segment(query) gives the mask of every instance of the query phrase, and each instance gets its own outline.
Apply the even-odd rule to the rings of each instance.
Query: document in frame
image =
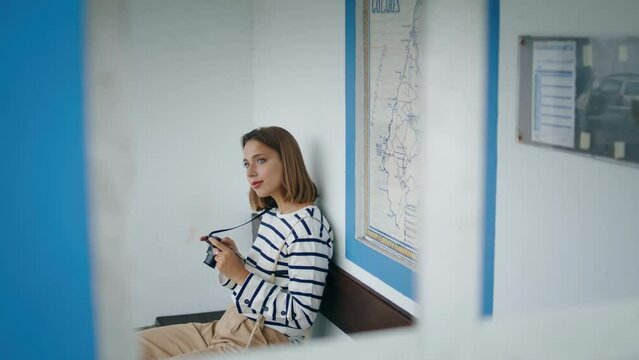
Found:
[[[576,41],[534,41],[533,48],[532,115],[532,141],[570,148],[574,148],[575,140],[575,101],[576,67]]]
[[[423,1],[417,0],[387,1],[383,2],[364,0],[363,5],[364,14],[363,29],[364,57],[364,125],[365,142],[362,150],[364,154],[364,213],[363,236],[358,238],[384,255],[411,269],[416,269],[419,239],[417,234],[418,214],[419,169],[421,144],[419,135],[420,103],[420,30]]]

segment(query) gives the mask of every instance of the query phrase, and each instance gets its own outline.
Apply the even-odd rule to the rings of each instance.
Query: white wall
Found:
[[[513,313],[599,302],[639,295],[639,223],[636,218],[639,211],[639,169],[632,168],[557,151],[517,144],[515,138],[517,119],[517,36],[524,35],[612,36],[639,34],[639,24],[635,19],[639,11],[639,1],[617,1],[575,0],[553,1],[501,0],[498,149],[494,317]]]
[[[474,338],[473,328],[480,314],[480,298],[482,237],[484,206],[483,191],[485,164],[484,148],[486,69],[486,10],[484,2],[471,0],[433,0],[425,2],[423,46],[424,62],[423,112],[422,121],[423,166],[420,175],[424,180],[421,197],[422,210],[419,278],[420,312],[423,320],[421,338],[418,348],[424,353],[418,358],[439,359],[483,358],[461,344]]]
[[[129,149],[129,123],[124,106],[126,83],[126,20],[123,0],[109,2],[99,1],[90,1],[87,10],[87,43],[91,45],[86,47],[86,136],[89,201],[89,223],[95,327],[98,359],[122,359],[131,358],[136,348],[135,339],[131,336],[132,318],[129,251],[127,250],[125,206],[126,199],[130,193],[131,183],[129,175],[132,160]]]
[[[321,195],[318,202],[326,213],[333,227],[337,244],[333,259],[345,270],[411,313],[416,313],[416,303],[345,258],[345,64],[344,42],[345,34],[345,3],[339,0],[321,1],[282,0],[278,1],[254,1],[253,39],[254,125],[278,125],[288,129],[298,140],[311,175],[318,185]]]
[[[125,97],[129,130],[127,146],[131,157],[129,181],[130,191],[124,211],[127,222],[125,235],[131,256],[130,273],[132,310],[134,326],[152,325],[156,316],[226,309],[230,301],[228,292],[217,286],[216,272],[202,263],[206,247],[197,238],[215,228],[228,227],[247,220],[250,211],[246,194],[248,190],[241,161],[240,135],[252,128],[251,40],[251,1],[210,1],[198,0],[182,1],[132,0],[127,8],[128,27],[127,70]],[[250,245],[250,226],[231,233],[244,250]]]

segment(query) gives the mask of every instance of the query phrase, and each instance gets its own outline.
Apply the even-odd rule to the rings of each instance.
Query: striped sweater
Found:
[[[333,232],[327,220],[316,205],[311,205],[292,213],[280,214],[278,209],[272,209],[263,215],[256,239],[246,258],[245,267],[250,273],[243,284],[239,285],[219,274],[220,284],[232,290],[232,299],[239,313],[254,320],[261,314],[265,317],[264,321],[265,325],[297,339],[304,335],[304,331],[312,325],[318,313],[328,271],[329,262],[333,253]],[[275,271],[275,282],[271,283],[273,271]]]

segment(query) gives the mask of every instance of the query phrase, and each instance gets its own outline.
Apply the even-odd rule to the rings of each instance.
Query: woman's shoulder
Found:
[[[315,204],[309,204],[302,206],[298,209],[289,213],[282,214],[276,209],[275,213],[281,217],[293,218],[297,219],[313,217],[323,217],[322,213],[319,207]]]
[[[294,228],[300,237],[307,236],[320,237],[325,238],[332,237],[332,230],[327,219],[321,210],[317,205],[313,204],[304,207],[290,214],[290,220],[294,222]]]

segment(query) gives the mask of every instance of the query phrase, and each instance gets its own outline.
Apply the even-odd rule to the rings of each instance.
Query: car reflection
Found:
[[[595,155],[610,157],[615,157],[614,142],[623,142],[625,150],[623,152],[621,159],[632,161],[639,161],[639,74],[633,73],[620,73],[605,76],[599,85],[595,79],[589,84],[589,88],[578,97],[576,107],[579,131],[591,133],[590,147],[583,150]]]

